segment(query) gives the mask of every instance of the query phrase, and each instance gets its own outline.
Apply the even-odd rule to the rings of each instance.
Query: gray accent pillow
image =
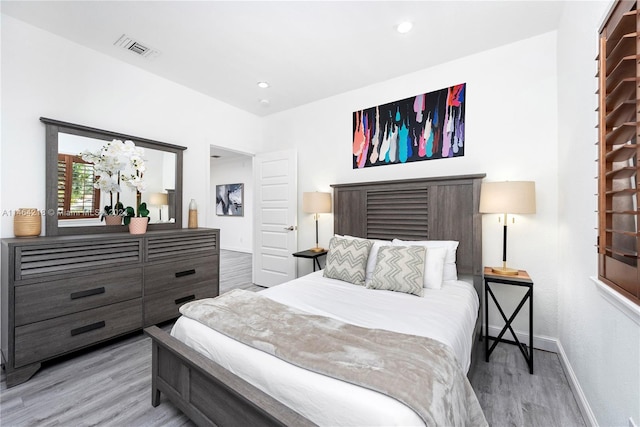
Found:
[[[372,245],[372,241],[361,239],[349,239],[335,236],[331,238],[324,271],[324,277],[336,279],[359,285],[364,285],[366,268],[369,252]]]
[[[423,296],[424,273],[426,254],[426,248],[419,246],[384,246],[379,249],[377,257],[377,261],[372,278],[366,285],[367,288],[384,290],[388,290],[413,294],[419,296]]]

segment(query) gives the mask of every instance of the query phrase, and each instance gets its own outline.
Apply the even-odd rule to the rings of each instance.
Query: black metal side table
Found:
[[[494,273],[490,267],[484,267],[484,276],[485,288],[484,292],[485,308],[485,348],[486,360],[488,363],[490,355],[499,342],[504,342],[517,345],[520,349],[529,367],[530,374],[533,374],[533,282],[526,271],[520,270],[517,275],[502,275]],[[494,283],[521,286],[528,288],[522,299],[508,319],[490,287],[490,283]],[[529,343],[528,347],[519,341],[511,325],[514,320],[528,299],[529,303]],[[489,294],[494,302],[503,319],[506,323],[497,337],[493,337],[489,336],[488,328]],[[514,341],[502,338],[508,329],[512,334]],[[489,348],[489,339],[494,341]]]
[[[291,254],[295,257],[306,258],[313,260],[313,271],[316,272],[316,264],[318,269],[322,269],[321,268],[318,257],[324,256],[329,252],[324,249],[318,252],[311,250],[306,250]]]

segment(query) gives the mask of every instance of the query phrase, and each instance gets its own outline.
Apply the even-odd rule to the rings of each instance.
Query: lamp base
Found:
[[[324,249],[320,247],[315,247],[309,250],[312,252],[320,252],[324,251]]]
[[[493,273],[501,275],[514,276],[518,275],[518,270],[516,269],[504,267],[491,267],[491,270]]]

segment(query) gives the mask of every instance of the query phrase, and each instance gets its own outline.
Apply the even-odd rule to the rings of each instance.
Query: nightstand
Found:
[[[484,267],[484,276],[485,288],[484,292],[485,308],[485,347],[486,361],[488,362],[491,353],[495,348],[499,342],[504,342],[517,345],[520,349],[529,367],[530,374],[533,374],[533,282],[526,271],[520,270],[517,275],[502,275],[494,273],[490,267]],[[494,283],[525,287],[527,290],[516,308],[508,319],[494,294],[489,283]],[[513,321],[527,301],[529,302],[529,345],[528,347],[519,341],[511,325]],[[489,294],[494,302],[503,319],[506,323],[497,337],[491,337],[488,332],[488,328]],[[512,334],[514,341],[502,338],[508,329]],[[495,341],[489,347],[489,339]]]
[[[326,255],[328,251],[323,249],[324,250],[316,252],[311,250],[307,250],[291,254],[295,257],[306,258],[313,260],[313,271],[316,272],[316,264],[318,269],[322,269],[319,262],[319,257]]]

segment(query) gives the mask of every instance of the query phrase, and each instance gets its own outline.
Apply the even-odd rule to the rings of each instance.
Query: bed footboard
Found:
[[[315,424],[283,404],[194,350],[156,326],[150,326],[143,331],[152,338],[152,403],[154,407],[160,404],[161,392],[193,421],[200,426],[231,426],[238,425],[271,426],[311,426]]]

